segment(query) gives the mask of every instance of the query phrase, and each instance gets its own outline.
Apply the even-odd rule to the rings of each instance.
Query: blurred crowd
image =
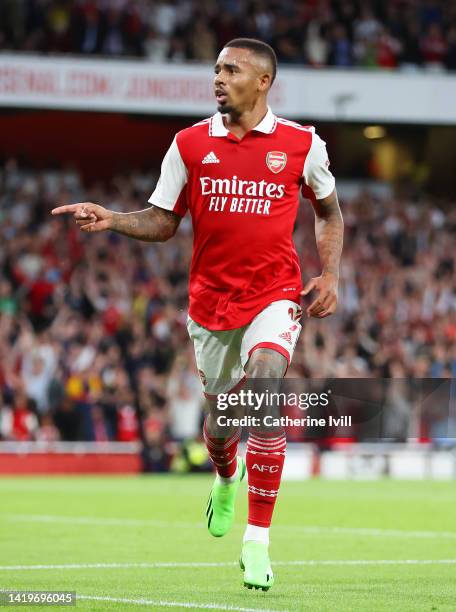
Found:
[[[456,4],[442,0],[309,0],[302,2],[295,0],[105,0],[3,0],[0,4],[0,49],[50,53],[66,53],[90,55],[142,57],[151,61],[213,61],[224,44],[231,39],[242,36],[259,38],[273,45],[280,62],[294,65],[348,67],[416,69],[422,67],[456,70]]]
[[[191,222],[187,214],[174,238],[163,245],[140,242],[109,232],[87,235],[81,232],[71,216],[51,217],[50,210],[58,204],[81,201],[95,201],[115,210],[126,212],[144,208],[157,179],[155,172],[135,172],[115,176],[107,183],[85,184],[75,168],[29,170],[10,158],[0,169],[0,440],[40,440],[147,441],[159,466],[164,440],[197,439],[201,431],[202,391],[186,329],[188,269],[192,246]],[[454,243],[456,228],[456,206],[429,200],[380,199],[367,191],[342,202],[346,232],[340,287],[340,305],[337,314],[325,320],[305,320],[288,377],[448,377],[456,375],[456,309]],[[313,211],[306,201],[300,208],[294,241],[301,257],[305,280],[320,273],[313,228]]]

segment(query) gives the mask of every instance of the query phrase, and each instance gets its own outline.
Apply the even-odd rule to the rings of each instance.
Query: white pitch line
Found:
[[[239,607],[235,606],[211,603],[209,604],[171,601],[153,600],[145,599],[119,598],[99,596],[77,595],[77,599],[109,602],[142,605],[169,607],[177,607],[198,609],[219,610],[239,612],[288,612],[285,610],[277,610],[254,608]]]
[[[45,565],[41,564],[31,565],[18,565],[0,566],[0,571],[30,570],[65,569],[115,569],[144,568],[148,569],[161,568],[172,568],[225,567],[238,565],[238,562],[152,562],[136,563],[99,563],[77,564],[57,564]]]
[[[131,519],[127,518],[93,517],[81,517],[54,515],[15,514],[0,515],[10,521],[16,522],[65,523],[87,525],[138,526],[165,527],[175,527],[192,528],[205,526],[205,523],[189,522],[176,521],[176,522],[153,520]]]
[[[444,537],[447,538],[456,538],[456,532],[450,531],[431,531],[419,530],[411,531],[395,529],[342,527],[333,527],[329,526],[325,527],[317,526],[305,526],[275,525],[272,529],[289,529],[302,532],[309,534],[322,534],[357,535],[361,535],[379,537],[386,537],[384,536],[399,537],[426,538]]]
[[[79,517],[55,515],[15,514],[5,514],[0,516],[12,522],[65,523],[71,524],[88,525],[138,526],[183,528],[196,528],[206,526],[201,522],[163,521],[143,519],[88,517]],[[433,531],[419,530],[411,531],[395,529],[367,528],[328,526],[284,525],[273,525],[273,530],[283,529],[301,533],[321,535],[328,534],[371,536],[376,537],[387,537],[435,538],[437,537],[456,538],[456,531]],[[243,527],[240,525],[235,523],[234,527]]]
[[[306,560],[284,561],[272,561],[272,565],[290,566],[337,565],[352,566],[363,565],[418,565],[447,564],[451,565],[456,564],[456,559],[401,559],[397,560]]]
[[[196,568],[219,567],[230,567],[237,566],[238,562],[164,562],[146,563],[92,563],[84,564],[16,565],[0,566],[0,571],[43,570],[68,569],[126,569],[141,568],[146,569],[169,568]],[[348,559],[330,560],[307,560],[273,561],[272,566],[329,566],[338,565],[349,566],[372,565],[452,565],[456,564],[456,558],[451,559],[381,559],[377,560],[373,559],[359,560]]]

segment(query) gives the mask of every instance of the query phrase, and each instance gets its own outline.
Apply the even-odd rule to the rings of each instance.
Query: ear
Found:
[[[268,91],[272,84],[272,75],[269,73],[263,73],[258,77],[259,85],[258,87],[259,91],[263,92]]]

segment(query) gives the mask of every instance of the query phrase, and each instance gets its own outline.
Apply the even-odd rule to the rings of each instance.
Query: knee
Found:
[[[239,432],[239,427],[232,425],[232,418],[240,418],[242,414],[239,409],[231,408],[221,413],[214,402],[210,404],[208,404],[208,411],[205,418],[205,428],[209,436],[221,439],[227,439],[232,437]],[[218,419],[220,415],[226,416],[225,424],[219,424]]]
[[[268,349],[259,349],[253,352],[246,366],[245,371],[248,378],[282,378],[286,371],[288,363],[285,357],[274,350]]]

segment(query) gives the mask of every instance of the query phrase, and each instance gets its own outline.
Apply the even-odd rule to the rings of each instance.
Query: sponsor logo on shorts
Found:
[[[292,344],[292,340],[291,333],[289,332],[284,332],[280,334],[279,333],[279,337],[283,339],[291,345]]]

